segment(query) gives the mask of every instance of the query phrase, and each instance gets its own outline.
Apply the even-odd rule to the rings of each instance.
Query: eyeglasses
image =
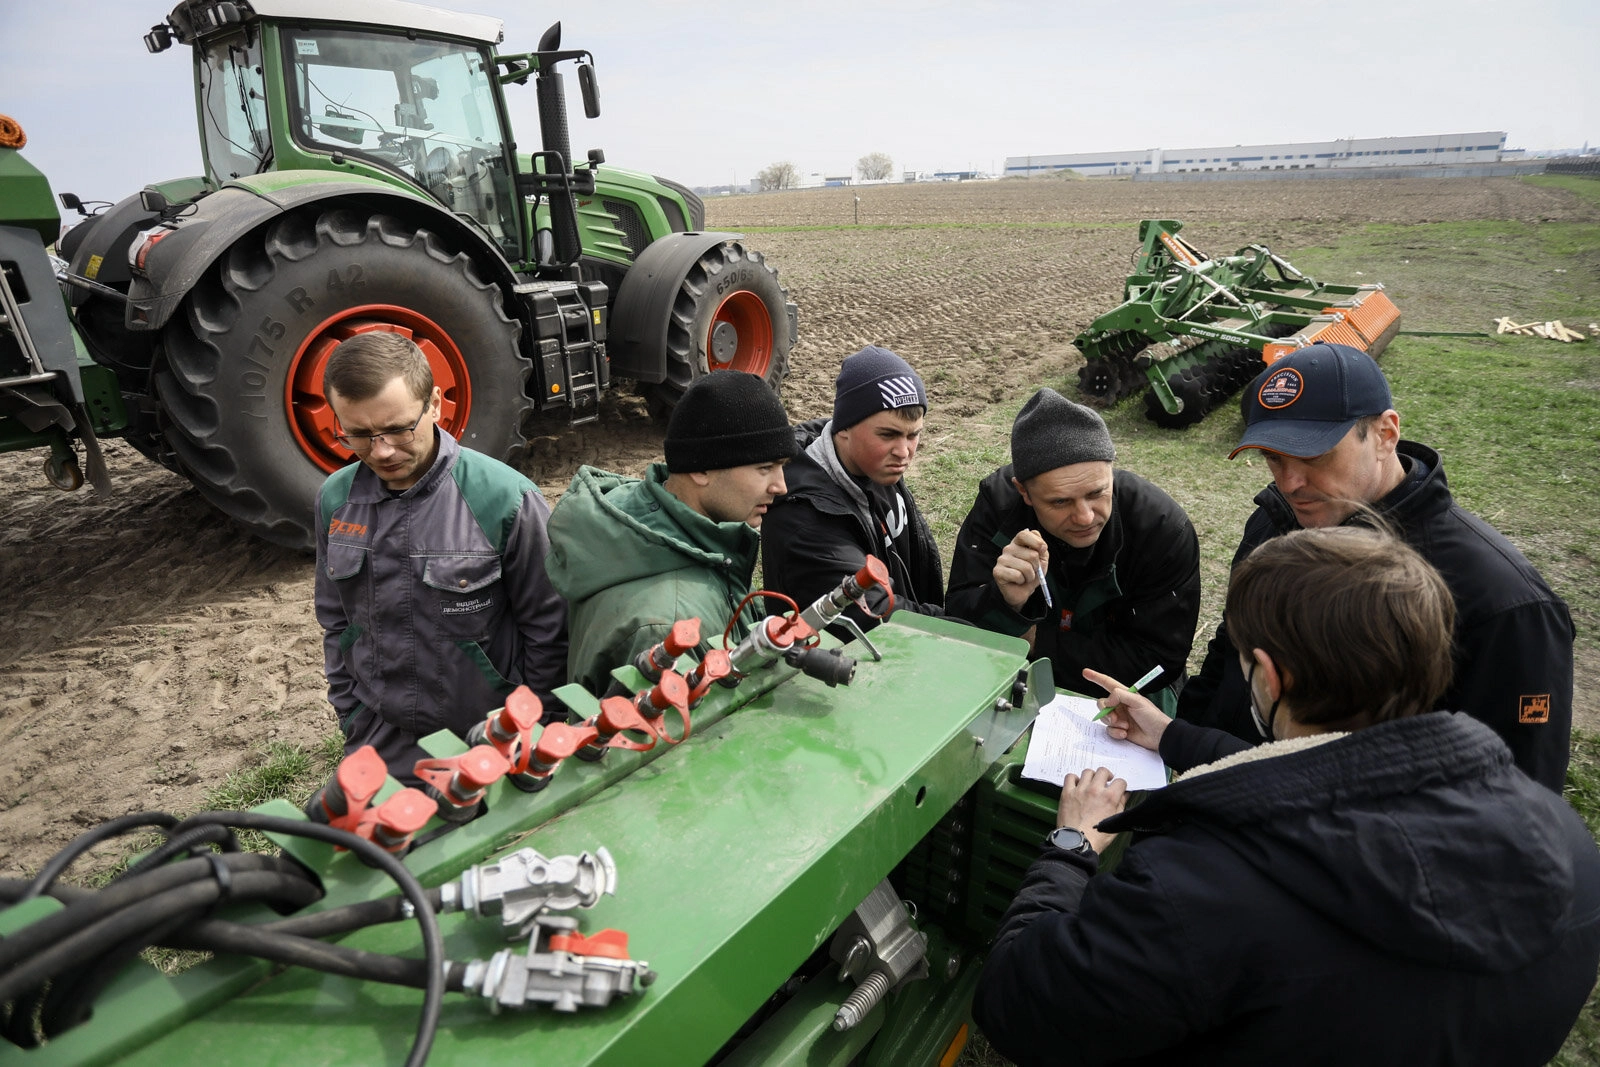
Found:
[[[414,440],[417,428],[428,412],[430,406],[425,404],[424,408],[410,428],[387,431],[375,434],[335,434],[333,440],[353,453],[364,453],[370,451],[380,439],[395,447],[399,447],[409,444]]]

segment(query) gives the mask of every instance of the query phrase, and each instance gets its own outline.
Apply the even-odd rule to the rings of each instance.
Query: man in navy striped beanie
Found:
[[[904,480],[920,440],[929,399],[922,379],[903,358],[883,347],[869,346],[844,359],[837,377],[832,419],[813,419],[794,428],[801,453],[787,471],[788,493],[772,503],[763,530],[764,585],[788,596],[804,607],[857,571],[870,553],[887,564],[893,583],[894,607],[931,615],[943,615],[943,575],[936,544]],[[865,630],[889,607],[887,597],[874,590],[867,599],[869,612],[853,608],[847,613]]]

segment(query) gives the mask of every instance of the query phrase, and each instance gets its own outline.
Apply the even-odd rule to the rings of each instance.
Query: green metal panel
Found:
[[[619,867],[619,893],[582,916],[585,933],[612,926],[629,932],[631,955],[649,962],[660,977],[647,991],[603,1009],[566,1016],[544,1011],[493,1016],[478,997],[449,996],[430,1063],[442,1065],[533,1059],[552,1064],[703,1063],[738,1029],[1013,743],[1034,715],[1034,707],[995,710],[1026,661],[1022,641],[905,614],[872,633],[885,659],[862,659],[853,685],[834,689],[784,671],[749,679],[702,718],[690,740],[649,760],[615,751],[599,766],[568,761],[543,794],[521,794],[505,784],[494,787],[489,814],[414,852],[406,863],[429,885],[515,845],[532,845],[548,856],[609,847]],[[169,1064],[179,1062],[367,1064],[399,1060],[411,1041],[421,992],[292,970],[257,985],[183,1026],[181,1016],[266,972],[223,960],[170,981],[145,970],[128,977],[88,1024],[21,1062]],[[943,981],[907,984],[904,995],[923,1038],[932,1018],[948,1041],[965,1013],[964,968],[945,956]],[[381,876],[315,845],[294,851],[322,875],[329,894],[322,907],[392,891]],[[503,946],[495,923],[453,915],[441,919],[449,959],[486,958]],[[415,926],[400,923],[352,934],[343,943],[374,951],[416,955]],[[840,1001],[849,987],[831,982]]]
[[[61,228],[60,217],[47,178],[15,149],[0,147],[0,219],[7,224],[34,229],[47,246],[56,240]]]

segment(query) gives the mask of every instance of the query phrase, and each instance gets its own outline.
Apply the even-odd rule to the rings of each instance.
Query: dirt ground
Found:
[[[116,492],[61,494],[44,484],[38,453],[0,455],[0,584],[11,596],[0,659],[0,877],[28,873],[83,828],[134,809],[190,810],[229,773],[256,761],[268,740],[311,746],[336,725],[324,697],[320,632],[312,615],[310,559],[254,540],[214,513],[185,482],[113,441],[107,450]],[[943,440],[960,441],[961,427],[1030,382],[1060,378],[1080,362],[1071,337],[1118,301],[1139,218],[1181,219],[1199,246],[1220,251],[1257,239],[1281,251],[1327,243],[1360,223],[1472,219],[1592,220],[1593,214],[1564,194],[1502,179],[1150,184],[1054,180],[830,189],[713,200],[707,207],[710,227],[796,226],[798,230],[754,235],[801,309],[801,334],[784,394],[795,420],[827,413],[839,358],[870,342],[894,348],[918,367],[928,384]],[[524,470],[555,499],[582,462],[635,474],[659,455],[660,429],[625,387],[606,398],[600,422],[572,429],[555,419],[537,422]],[[1438,322],[1434,329],[1482,328],[1483,324]]]

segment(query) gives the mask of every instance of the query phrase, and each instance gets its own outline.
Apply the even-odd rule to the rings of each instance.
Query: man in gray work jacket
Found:
[[[329,696],[346,738],[346,754],[367,743],[374,746],[400,781],[415,785],[414,761],[428,756],[416,739],[446,728],[461,736],[522,683],[549,704],[552,689],[563,682],[567,649],[566,606],[544,575],[549,507],[534,483],[496,459],[462,448],[452,436],[437,429],[442,399],[424,355],[412,341],[396,333],[372,332],[344,341],[328,361],[323,388],[342,429],[338,440],[361,460],[330,475],[318,496],[315,604],[324,639]]]

